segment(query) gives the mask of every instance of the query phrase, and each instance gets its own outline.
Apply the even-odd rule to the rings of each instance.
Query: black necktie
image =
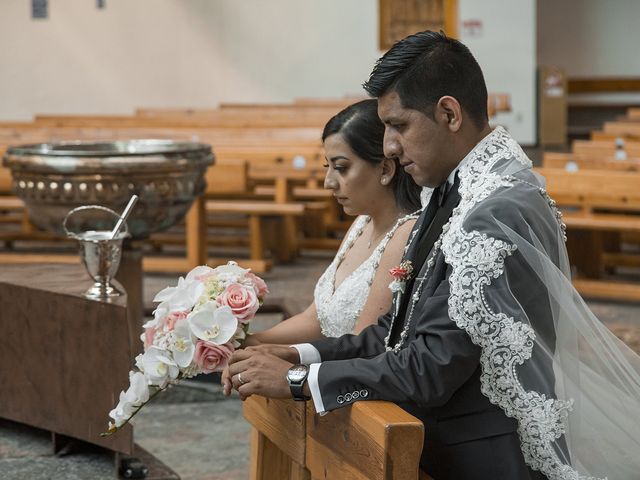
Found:
[[[438,195],[437,196],[438,206],[442,206],[443,205],[450,190],[451,190],[452,184],[453,183],[448,180],[435,189],[434,193]],[[457,172],[455,177],[457,180]]]

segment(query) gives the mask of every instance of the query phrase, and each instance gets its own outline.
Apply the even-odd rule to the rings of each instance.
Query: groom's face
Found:
[[[445,181],[452,170],[450,158],[451,154],[449,129],[437,121],[430,118],[420,111],[403,107],[400,97],[395,91],[390,91],[378,99],[378,114],[385,125],[384,146],[384,154],[389,158],[398,158],[405,171],[410,174],[416,183],[421,186],[436,187]]]

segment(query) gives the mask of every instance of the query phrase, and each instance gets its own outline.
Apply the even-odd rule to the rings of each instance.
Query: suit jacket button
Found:
[[[368,391],[366,390],[361,390],[360,392],[360,396],[364,397],[363,398],[368,396]]]
[[[339,395],[337,398],[337,403],[340,404],[344,403],[344,399],[342,395]]]
[[[352,400],[352,396],[351,393],[346,393],[344,397],[345,401],[349,402],[350,401]]]
[[[352,397],[355,401],[355,399],[359,398],[360,394],[357,390],[353,392]]]

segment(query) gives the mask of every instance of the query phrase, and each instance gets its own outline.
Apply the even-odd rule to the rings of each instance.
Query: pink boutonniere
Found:
[[[410,279],[413,272],[413,268],[412,264],[409,260],[405,260],[398,265],[389,270],[389,273],[393,279],[389,286],[390,290],[394,293],[399,291],[403,293],[405,292],[406,281]]]

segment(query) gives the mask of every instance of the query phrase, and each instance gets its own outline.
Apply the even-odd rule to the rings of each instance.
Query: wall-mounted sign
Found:
[[[48,0],[31,0],[32,12],[32,19],[48,19]]]
[[[482,36],[483,28],[483,24],[482,20],[478,19],[468,19],[461,22],[463,36],[470,37],[478,37]]]
[[[548,68],[545,76],[543,80],[543,92],[546,97],[563,97],[565,94],[565,76],[563,71],[558,69]]]
[[[397,41],[411,34],[429,29],[435,31],[443,30],[446,34],[452,37],[457,37],[456,25],[457,21],[457,10],[458,0],[379,0],[379,36],[381,50],[387,50]]]

